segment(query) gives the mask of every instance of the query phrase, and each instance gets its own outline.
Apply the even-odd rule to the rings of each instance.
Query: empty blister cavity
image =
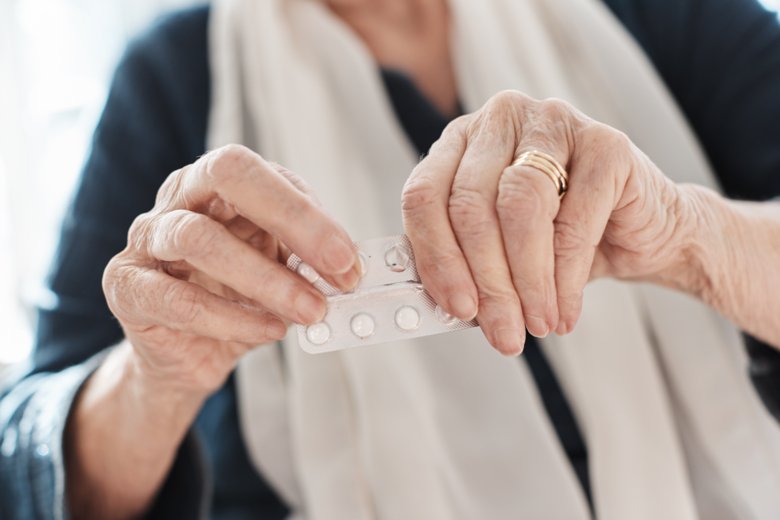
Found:
[[[311,344],[318,345],[322,345],[328,342],[331,336],[331,332],[329,327],[325,322],[320,322],[306,327],[306,337]]]
[[[368,258],[366,254],[362,251],[358,251],[358,259],[360,267],[361,276],[366,274],[368,266]]]
[[[310,265],[302,261],[297,268],[297,273],[309,282],[313,283],[317,282],[321,278],[319,274]]]
[[[332,286],[326,281],[321,276],[312,266],[302,261],[302,259],[295,254],[291,254],[287,262],[287,268],[292,271],[296,272],[310,283],[319,291],[326,296],[341,294],[341,291]]]
[[[452,324],[458,321],[458,318],[450,314],[439,305],[437,305],[435,309],[435,315],[438,321],[443,324],[448,325]]]
[[[359,313],[350,319],[350,327],[353,333],[358,337],[364,339],[372,336],[375,330],[376,324],[373,318],[369,314],[363,313]]]
[[[396,311],[394,319],[397,327],[404,331],[410,331],[417,330],[420,324],[420,314],[415,307],[410,306],[403,306]]]
[[[411,256],[409,249],[405,244],[399,242],[393,244],[385,253],[384,258],[386,267],[392,271],[398,273],[403,272],[410,266]]]
[[[397,236],[366,240],[357,244],[359,261],[362,273],[361,277],[353,292],[357,292],[374,287],[392,285],[404,282],[420,282],[415,264],[413,251],[407,237],[401,235]],[[327,296],[335,296],[343,293],[320,277],[310,282],[318,291]],[[291,254],[286,265],[291,270],[297,272],[302,269],[301,265],[305,263],[297,255]]]

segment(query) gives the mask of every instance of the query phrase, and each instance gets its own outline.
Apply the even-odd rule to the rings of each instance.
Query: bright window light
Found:
[[[103,104],[114,67],[129,39],[163,11],[204,2],[201,0],[1,0],[0,5],[0,180],[0,366],[22,360],[29,355],[32,342],[33,308],[47,292],[43,288],[43,281],[57,241],[61,216],[68,202],[86,154],[93,129]]]

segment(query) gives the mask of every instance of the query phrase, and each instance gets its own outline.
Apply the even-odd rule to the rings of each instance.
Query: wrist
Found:
[[[164,445],[175,446],[180,442],[196,416],[206,396],[196,392],[188,392],[179,387],[150,376],[142,368],[132,346],[126,341],[115,347],[85,384],[78,396],[72,420],[74,427],[83,422],[98,420],[107,424],[119,418],[122,422],[137,425],[150,435],[155,435]],[[119,440],[126,433],[132,436],[132,429],[117,428],[115,434]]]
[[[780,333],[777,317],[776,294],[771,289],[778,286],[779,277],[775,268],[780,250],[780,208],[777,204],[735,201],[724,198],[712,190],[695,186],[681,186],[682,198],[690,209],[688,237],[686,241],[690,267],[687,275],[677,279],[677,287],[696,296],[747,332],[777,346]]]
[[[175,457],[178,448],[201,407],[204,397],[194,393],[182,392],[148,376],[138,368],[132,347],[126,342],[111,350],[100,366],[86,382],[75,400],[66,428],[64,440],[65,460],[68,481],[67,494],[70,509],[73,517],[139,517],[147,510],[162,485]]]
[[[676,260],[664,274],[662,284],[683,291],[710,304],[716,297],[718,280],[722,280],[722,273],[727,262],[728,251],[722,239],[728,222],[726,202],[719,194],[707,188],[692,184],[681,184],[676,186],[678,191],[677,212],[678,224],[677,239],[673,242],[679,253],[674,256]]]
[[[199,410],[209,393],[204,389],[184,384],[176,378],[168,377],[149,369],[146,363],[129,342],[124,340],[116,349],[113,362],[117,365],[116,370],[119,383],[126,389],[126,394],[129,400],[151,413],[167,417],[173,422],[185,421],[188,425]]]

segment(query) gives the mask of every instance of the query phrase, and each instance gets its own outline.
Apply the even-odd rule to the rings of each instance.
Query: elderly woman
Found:
[[[34,369],[2,399],[2,518],[129,518],[146,514],[170,518],[456,519],[497,518],[625,519],[780,518],[780,431],[748,383],[741,330],[769,345],[780,346],[780,206],[771,202],[737,202],[726,197],[765,200],[780,195],[780,28],[776,16],[749,0],[606,0],[385,1],[229,0],[175,16],[138,41],[119,68],[76,199],[67,218],[51,281],[52,305],[41,308]],[[289,323],[318,323],[328,312],[324,296],[282,264],[293,251],[336,286],[349,291],[362,275],[353,241],[397,233],[403,229],[411,241],[422,283],[443,309],[464,320],[476,317],[481,329],[315,356],[304,353],[287,333]],[[766,403],[772,405],[773,351],[750,338]]]

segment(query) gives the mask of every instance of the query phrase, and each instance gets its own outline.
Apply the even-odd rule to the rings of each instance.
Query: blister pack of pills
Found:
[[[353,291],[344,293],[330,285],[311,267],[294,254],[288,259],[287,267],[302,276],[327,297],[328,311],[323,321],[309,326],[296,325],[299,345],[308,353],[322,353],[449,332],[476,326],[476,320],[464,321],[452,316],[438,306],[422,286],[415,265],[413,252],[407,237],[402,235],[368,240],[357,244],[363,275]]]

